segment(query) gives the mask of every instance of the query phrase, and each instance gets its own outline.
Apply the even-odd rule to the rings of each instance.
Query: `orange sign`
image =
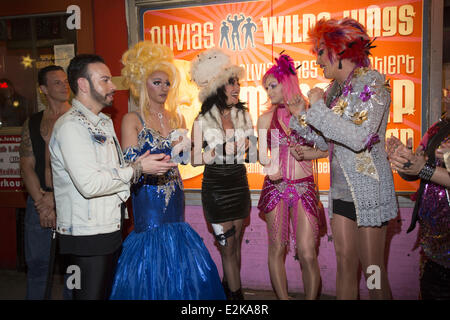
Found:
[[[181,90],[180,107],[190,127],[201,106],[196,97],[196,88],[188,80],[189,63],[199,52],[214,47],[222,48],[232,56],[233,62],[245,68],[247,77],[241,82],[241,100],[246,102],[255,125],[258,117],[267,107],[267,95],[261,84],[261,78],[282,50],[294,58],[296,64],[301,66],[299,76],[302,91],[305,95],[314,86],[326,87],[329,81],[323,77],[322,71],[316,64],[316,58],[310,51],[307,34],[311,27],[322,18],[335,18],[352,17],[366,26],[369,36],[376,37],[371,57],[372,67],[384,74],[390,81],[392,89],[392,101],[387,136],[395,135],[405,143],[408,138],[412,138],[416,147],[421,139],[422,28],[422,1],[406,0],[358,0],[328,1],[314,0],[302,1],[286,0],[284,1],[251,1],[142,11],[142,31],[143,39],[167,45],[174,51],[178,66],[185,78],[185,82]],[[186,189],[201,189],[201,169],[188,166],[181,168]],[[261,189],[263,180],[262,167],[258,164],[249,164],[247,169],[251,189]],[[327,159],[321,159],[318,164],[320,190],[329,190],[329,165]],[[416,191],[418,182],[408,182],[403,180],[395,173],[394,178],[397,191]]]

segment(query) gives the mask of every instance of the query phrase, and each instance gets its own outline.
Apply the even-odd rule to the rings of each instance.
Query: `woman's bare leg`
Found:
[[[288,300],[287,282],[286,275],[285,265],[284,261],[285,257],[285,246],[281,243],[282,227],[282,221],[276,221],[277,215],[277,211],[283,210],[283,203],[280,202],[275,209],[265,215],[267,224],[269,241],[268,242],[268,263],[271,282],[278,299],[283,300]],[[278,222],[278,229],[274,242],[272,232],[274,232],[274,227]],[[281,220],[281,215],[277,218]]]
[[[358,289],[358,272],[359,262],[357,244],[358,239],[356,222],[337,214],[333,214],[333,218],[331,220],[331,225],[337,261],[336,288],[336,298],[339,300],[344,300],[357,299],[359,290]]]
[[[316,242],[313,229],[302,205],[300,201],[298,205],[296,238],[297,252],[302,269],[302,276],[305,293],[305,299],[309,300],[318,299],[318,292],[320,284],[320,270],[317,257]]]

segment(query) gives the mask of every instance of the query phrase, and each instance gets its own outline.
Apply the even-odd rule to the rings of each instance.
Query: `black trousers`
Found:
[[[73,291],[73,300],[105,300],[109,299],[112,287],[116,266],[121,253],[122,246],[113,253],[107,255],[89,256],[70,255],[70,264],[79,267],[80,273],[80,289],[74,288]]]

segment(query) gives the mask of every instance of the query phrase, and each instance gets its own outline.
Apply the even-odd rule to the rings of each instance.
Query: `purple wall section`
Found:
[[[419,295],[419,249],[416,244],[417,236],[417,228],[411,234],[406,234],[413,208],[401,208],[399,216],[391,221],[388,226],[387,246],[388,250],[388,270],[390,283],[394,299],[417,299]],[[244,233],[242,245],[242,264],[241,275],[243,287],[257,289],[272,290],[267,263],[267,241],[266,224],[260,217],[257,209],[253,206],[249,221]],[[335,296],[336,262],[334,249],[328,217],[327,218],[327,235],[321,238],[318,258],[321,271],[322,283],[322,293]],[[222,268],[220,255],[214,241],[212,230],[208,230],[201,206],[186,206],[186,220],[199,234],[203,240],[218,268],[220,275],[222,275]],[[286,259],[286,266],[289,290],[293,292],[303,292],[303,287],[299,262],[294,259],[295,253],[292,245]],[[368,299],[368,295],[365,278],[361,274],[360,293],[361,299]]]

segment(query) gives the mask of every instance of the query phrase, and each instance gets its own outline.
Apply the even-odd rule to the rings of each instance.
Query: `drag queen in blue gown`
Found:
[[[199,235],[184,220],[184,192],[179,170],[175,167],[162,175],[142,175],[131,188],[134,223],[134,229],[123,243],[123,250],[117,266],[112,292],[110,299],[192,300],[196,299],[209,300],[226,299],[216,266]],[[142,41],[125,53],[122,60],[125,66],[122,75],[128,80],[132,95],[139,97],[142,112],[131,112],[124,116],[122,127],[122,143],[124,147],[125,159],[132,163],[140,156],[144,156],[148,152],[166,157],[173,155],[174,141],[178,142],[181,130],[172,128],[182,127],[185,121],[170,109],[170,103],[165,103],[169,93],[177,84],[177,70],[171,63],[172,53],[169,48]],[[138,74],[145,79],[148,92],[146,101],[142,104],[142,95],[138,95],[134,92],[133,75],[128,74],[138,69],[130,67],[138,61],[147,68],[147,73],[141,68]],[[162,103],[163,109],[156,109],[156,114],[152,118],[152,108],[159,105],[154,101]]]

